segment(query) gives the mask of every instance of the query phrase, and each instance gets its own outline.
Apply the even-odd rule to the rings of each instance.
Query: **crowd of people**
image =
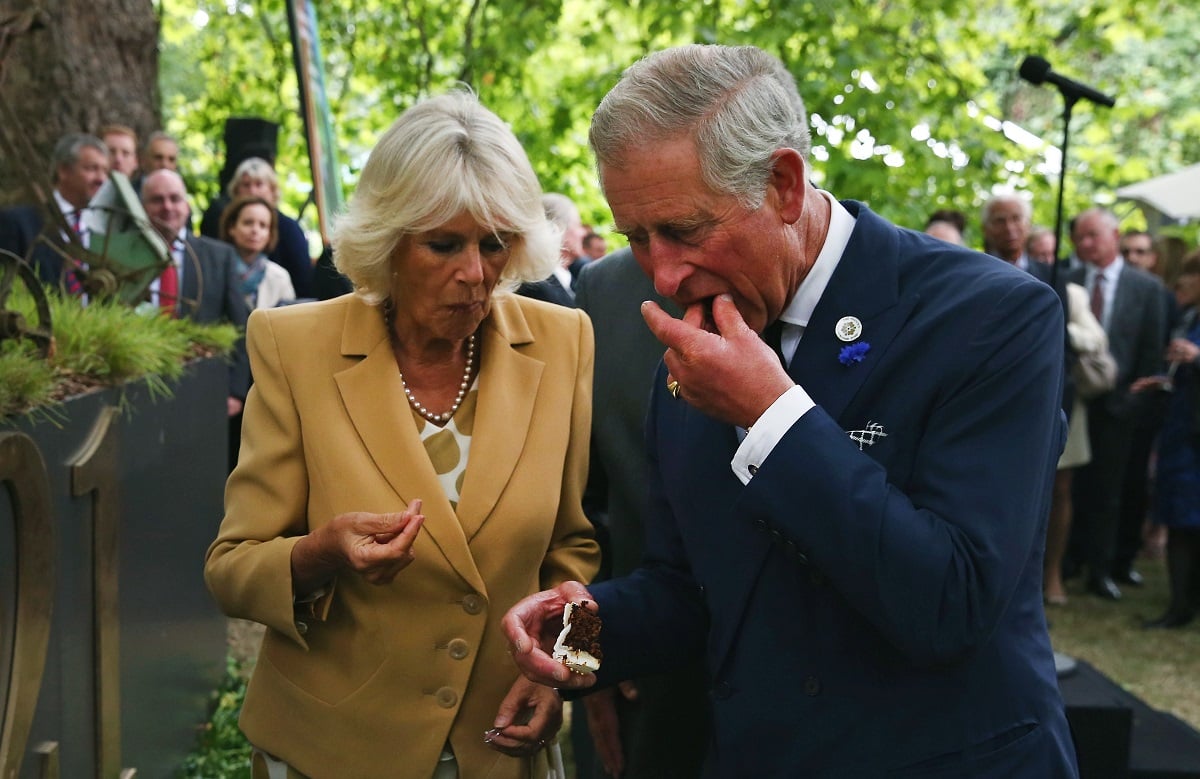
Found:
[[[79,297],[85,305],[94,292],[90,280],[91,263],[120,262],[120,257],[106,257],[105,230],[114,217],[136,217],[129,203],[103,196],[101,190],[119,178],[130,185],[149,223],[164,241],[167,251],[161,274],[148,280],[144,294],[146,309],[201,322],[228,322],[243,330],[250,311],[310,299],[313,274],[313,260],[306,235],[296,221],[278,212],[278,179],[269,161],[256,157],[244,159],[238,167],[226,197],[216,199],[205,214],[201,236],[195,233],[187,186],[178,171],[179,149],[177,141],[166,132],[153,132],[139,151],[137,133],[127,125],[111,124],[101,128],[98,135],[71,132],[58,140],[51,156],[52,203],[0,208],[0,248],[30,261],[40,280],[49,288]],[[230,421],[229,465],[236,463],[242,409],[251,381],[243,340],[238,342],[231,365],[227,408]]]
[[[1121,231],[1117,217],[1105,208],[1090,208],[1069,221],[1070,250],[1058,265],[1054,231],[1032,226],[1030,200],[1015,193],[992,198],[984,206],[980,219],[985,251],[1059,288],[1068,316],[1067,384],[1063,404],[1071,422],[1066,448],[1058,466],[1046,543],[1044,598],[1048,606],[1068,605],[1066,580],[1081,575],[1086,593],[1109,600],[1121,600],[1121,587],[1141,587],[1145,580],[1134,564],[1141,555],[1166,556],[1171,599],[1162,614],[1143,623],[1146,628],[1179,628],[1192,621],[1200,591],[1194,535],[1200,530],[1200,463],[1193,445],[1200,442],[1194,416],[1200,410],[1194,354],[1200,335],[1196,327],[1196,275],[1200,270],[1200,251],[1189,250],[1179,237],[1156,237],[1138,228]],[[954,221],[944,211],[932,215],[925,231],[936,236],[941,224]],[[958,211],[958,237],[965,231],[966,217]],[[1104,372],[1090,373],[1103,360],[1109,366]]]
[[[53,159],[55,201],[75,241],[91,240],[84,213],[111,168],[137,183],[146,212],[172,249],[172,262],[148,287],[148,305],[174,315],[225,319],[246,328],[246,345],[230,370],[229,415],[242,418],[223,520],[206,558],[205,577],[222,610],[267,626],[241,717],[255,776],[525,777],[555,771],[554,739],[571,698],[577,776],[1078,776],[1048,634],[1045,607],[1066,608],[1073,575],[1090,595],[1114,601],[1143,580],[1135,565],[1145,545],[1165,544],[1171,603],[1146,628],[1181,628],[1193,618],[1200,572],[1200,255],[1121,228],[1112,211],[1091,207],[1070,220],[1070,258],[1032,220],[1028,197],[994,196],[980,214],[984,253],[965,247],[966,214],[943,209],[914,231],[812,185],[808,117],[792,76],[776,58],[757,48],[693,45],[652,53],[629,68],[597,108],[588,137],[622,248],[612,253],[565,194],[545,193],[512,130],[464,90],[424,100],[403,113],[375,145],[333,239],[334,261],[354,293],[304,306],[280,305],[311,293],[312,260],[279,207],[278,181],[269,159],[244,159],[195,236],[172,139],[158,133],[135,161],[136,135],[120,126],[62,139]],[[568,602],[601,614],[603,661],[597,673],[571,673],[550,655]],[[0,213],[0,246],[34,258],[42,278],[65,288],[87,269],[32,250],[41,212]]]

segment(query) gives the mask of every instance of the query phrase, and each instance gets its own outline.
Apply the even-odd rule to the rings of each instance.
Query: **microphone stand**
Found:
[[[1066,264],[1067,256],[1061,251],[1062,243],[1062,233],[1065,180],[1067,167],[1067,157],[1070,133],[1070,125],[1074,104],[1078,101],[1078,96],[1064,91],[1063,130],[1063,138],[1061,146],[1059,183],[1057,197],[1056,218],[1054,231],[1056,243],[1055,248],[1055,261],[1051,267],[1050,282],[1051,287],[1057,290],[1057,276],[1060,264]]]
[[[1062,243],[1061,238],[1062,234],[1065,181],[1067,168],[1067,157],[1070,133],[1070,124],[1074,105],[1078,99],[1077,95],[1064,91],[1063,130],[1063,138],[1061,146],[1060,170],[1054,233],[1056,242],[1055,247],[1055,262],[1051,265],[1050,286],[1058,292],[1058,274],[1060,265],[1066,265],[1067,255],[1061,251]],[[1065,653],[1053,651],[1056,676],[1060,678],[1071,675],[1077,668],[1077,662],[1075,658]],[[1066,308],[1068,301],[1063,297],[1064,315],[1068,315]]]

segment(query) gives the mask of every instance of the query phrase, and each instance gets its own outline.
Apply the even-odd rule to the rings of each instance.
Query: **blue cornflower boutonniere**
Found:
[[[860,341],[843,347],[839,353],[838,360],[842,365],[847,366],[862,362],[866,354],[870,349],[870,344],[864,341]]]

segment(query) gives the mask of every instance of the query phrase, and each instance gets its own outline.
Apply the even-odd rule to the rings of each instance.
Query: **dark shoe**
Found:
[[[1110,577],[1094,577],[1088,581],[1087,588],[1088,592],[1099,597],[1107,600],[1116,601],[1120,600],[1122,595],[1120,590]]]
[[[1142,627],[1145,629],[1174,629],[1182,627],[1190,623],[1193,619],[1193,615],[1182,615],[1169,612],[1160,617],[1143,623]]]
[[[1114,573],[1112,578],[1119,583],[1135,587],[1142,587],[1145,582],[1144,577],[1136,570],[1131,568],[1127,570]]]

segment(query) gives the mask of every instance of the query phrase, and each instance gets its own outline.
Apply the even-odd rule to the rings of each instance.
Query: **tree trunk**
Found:
[[[0,116],[16,116],[17,123],[0,128],[31,153],[14,158],[10,150],[0,145],[0,204],[34,201],[34,195],[24,171],[38,172],[45,192],[50,192],[50,155],[57,139],[69,132],[98,133],[101,127],[114,122],[135,128],[141,141],[161,126],[157,80],[159,19],[150,0],[0,0],[0,98],[8,108]],[[6,30],[25,27],[20,22],[31,13],[38,13],[33,28],[6,38]]]

